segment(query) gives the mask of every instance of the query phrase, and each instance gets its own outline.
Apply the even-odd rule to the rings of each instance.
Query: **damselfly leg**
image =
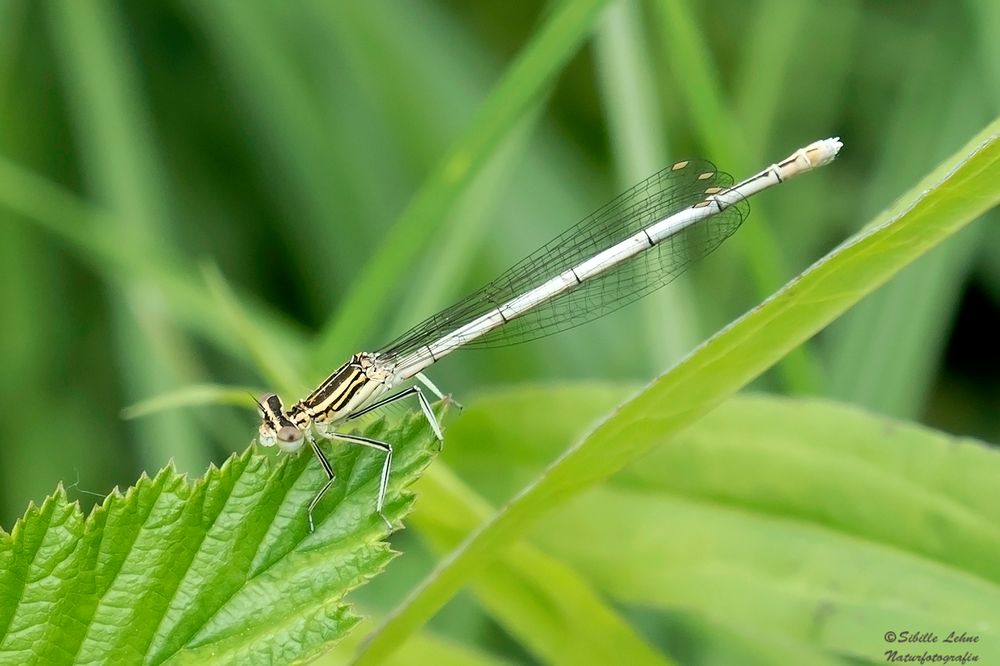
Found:
[[[386,442],[366,437],[332,431],[326,431],[323,436],[328,439],[337,440],[360,445],[375,449],[385,454],[385,457],[380,477],[379,487],[376,504],[376,511],[385,523],[390,531],[394,528],[383,512],[384,502],[388,484],[393,452],[392,446]],[[312,516],[312,510],[321,499],[332,483],[333,479],[331,478],[313,499],[309,507],[311,532],[313,527]],[[314,450],[324,462],[325,458],[315,445]],[[328,471],[328,475],[333,474],[328,462],[324,466]]]
[[[445,400],[445,395],[424,373],[420,372],[415,375],[415,378],[422,383],[440,400]]]
[[[375,402],[365,408],[351,414],[347,419],[352,420],[358,418],[384,406],[412,395],[416,395],[421,409],[432,430],[439,441],[443,440],[443,435],[439,424],[428,401],[424,395],[422,389],[417,386],[413,386],[405,390],[382,399]]]
[[[446,396],[424,373],[420,372],[415,375],[415,379],[421,383],[432,392],[437,399],[442,400],[446,400],[460,411],[464,410],[464,405],[456,400],[452,395]]]
[[[317,426],[316,429],[325,439],[341,441],[373,448],[385,454],[385,459],[382,468],[376,505],[376,511],[391,531],[392,525],[383,512],[383,508],[389,479],[393,450],[390,444],[383,441],[357,435],[338,432],[327,427]],[[405,390],[377,401],[366,407],[350,415],[346,420],[353,420],[396,401],[415,395],[427,421],[438,440],[443,442],[443,433],[432,409],[421,388],[416,385]],[[329,479],[312,500],[308,507],[310,531],[314,531],[313,511],[334,481],[335,473],[310,432],[308,440],[316,456],[320,461]]]
[[[323,453],[311,432],[306,432],[305,436],[316,457],[319,461],[324,471],[327,476],[327,480],[308,505],[308,512],[309,529],[310,533],[315,532],[313,513],[316,506],[335,481],[336,475],[329,461]]]

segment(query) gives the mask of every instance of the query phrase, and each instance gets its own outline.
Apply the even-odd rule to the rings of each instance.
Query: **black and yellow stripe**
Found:
[[[359,356],[355,355],[352,359],[333,372],[315,391],[298,403],[295,407],[306,412],[311,420],[318,422],[330,421],[346,406],[362,387],[370,381],[369,377],[361,363]]]

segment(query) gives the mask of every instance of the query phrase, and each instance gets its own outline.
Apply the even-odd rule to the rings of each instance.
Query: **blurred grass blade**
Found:
[[[676,434],[764,371],[903,268],[1000,202],[1000,119],[996,120],[959,152],[936,169],[862,231],[827,255],[765,302],[716,335],[633,400],[623,406],[579,444],[573,446],[486,525],[471,536],[396,609],[361,655],[360,663],[374,664],[391,652],[500,551],[523,534],[534,520],[566,499],[603,480]]]
[[[413,636],[406,653],[393,655],[385,662],[385,666],[409,666],[425,664],[436,666],[512,666],[512,662],[495,656],[477,646],[459,643],[453,638],[444,638],[430,632],[421,632]],[[363,637],[373,629],[374,623],[369,619],[365,619],[332,650],[312,662],[316,666],[349,666],[352,656]]]
[[[8,2],[0,3],[0,104],[6,105],[9,96],[16,92],[10,82],[14,80],[17,61],[16,57],[23,40],[28,34],[25,29],[27,10],[30,3],[26,0],[15,0]]]
[[[300,662],[324,652],[359,621],[343,597],[380,571],[394,557],[385,540],[385,527],[373,508],[382,464],[376,452],[343,446],[330,457],[341,478],[317,509],[317,531],[309,533],[305,507],[326,477],[312,456],[264,456],[253,446],[192,483],[169,466],[151,479],[145,476],[124,494],[114,492],[86,518],[61,488],[39,507],[31,506],[9,535],[0,529],[0,663],[162,663],[166,661],[205,664]],[[382,423],[370,434],[398,443],[385,510],[397,523],[411,507],[414,495],[406,490],[432,458],[437,446],[423,417],[413,415],[389,433]]]
[[[795,60],[811,55],[796,50],[798,37],[811,27],[809,19],[815,8],[815,0],[799,0],[790,3],[785,0],[767,0],[755,5],[753,15],[745,33],[746,40],[739,62],[733,106],[740,118],[740,124],[746,131],[750,157],[757,157],[767,148],[777,112],[787,98],[786,90],[797,83],[788,70]],[[815,59],[830,57],[825,52]]]
[[[345,167],[336,160],[342,149],[328,128],[331,119],[320,103],[326,88],[315,80],[319,73],[307,64],[314,55],[302,47],[305,40],[284,25],[283,3],[258,3],[251,9],[238,0],[190,0],[180,4],[207,38],[212,51],[218,56],[223,82],[234,89],[239,108],[255,138],[250,145],[259,152],[260,161],[281,176],[265,180],[284,211],[281,234],[299,260],[290,267],[301,281],[337,284],[352,278],[354,248],[366,246],[372,225],[367,223],[368,211],[339,175]],[[334,289],[302,291],[316,313],[326,313],[334,306]],[[346,218],[357,222],[337,225],[335,234],[330,232],[331,221]],[[327,63],[318,61],[316,70]]]
[[[724,164],[729,171],[750,170],[754,165],[743,163],[750,161],[745,136],[740,132],[727,107],[714,58],[705,37],[685,0],[653,0],[650,5],[661,48],[661,64],[674,73],[678,94],[683,95],[699,142],[709,151],[710,157]]]
[[[319,335],[313,359],[321,366],[332,365],[367,339],[391,307],[394,300],[386,297],[397,289],[405,274],[432,236],[436,226],[494,153],[496,148],[551,85],[552,81],[590,32],[596,15],[607,0],[563,0],[512,64],[456,144],[433,172],[384,238],[367,265],[353,281],[341,305]]]
[[[254,396],[260,395],[262,391],[259,387],[244,387],[213,384],[199,384],[185,387],[144,400],[129,406],[122,410],[121,418],[128,419],[138,418],[151,414],[178,408],[212,405],[223,405],[254,408]]]
[[[171,245],[172,232],[164,176],[151,128],[152,123],[139,87],[136,61],[126,39],[126,30],[117,5],[109,3],[80,3],[69,0],[57,0],[47,5],[53,38],[77,130],[75,138],[79,145],[85,179],[100,200],[106,201],[116,215],[104,219],[118,234],[123,226],[140,227],[163,244]],[[120,381],[131,398],[167,391],[186,379],[184,369],[197,363],[187,340],[176,332],[173,322],[154,304],[158,300],[147,286],[124,283],[111,293],[111,320]],[[189,473],[204,467],[208,460],[207,445],[202,433],[183,413],[160,414],[155,421],[135,425],[144,444],[139,455],[154,469],[173,456],[181,470]]]
[[[503,553],[484,574],[472,582],[472,589],[487,611],[543,663],[568,664],[666,664],[666,658],[658,653],[571,568],[526,543],[520,543]],[[447,553],[494,513],[492,507],[441,465],[434,465],[422,478],[416,489],[420,496],[419,508],[411,518],[419,533],[438,553]]]
[[[235,339],[216,302],[206,291],[195,267],[177,258],[168,247],[154,241],[132,226],[121,229],[106,219],[111,214],[93,207],[61,187],[5,159],[0,156],[0,204],[66,244],[97,272],[114,285],[138,281],[148,281],[159,289],[165,307],[175,321],[238,357],[247,357],[247,349]],[[303,331],[267,306],[243,295],[241,300],[257,322],[286,350],[302,349],[305,338]]]
[[[619,173],[618,185],[628,187],[664,166],[667,161],[666,141],[657,103],[656,75],[642,28],[642,13],[638,0],[617,0],[603,13],[595,41],[596,63],[602,103],[609,128],[610,147]]]
[[[511,191],[510,180],[516,168],[523,168],[526,147],[534,132],[541,110],[537,107],[526,113],[495,151],[493,155],[455,203],[436,240],[438,253],[422,272],[423,280],[400,305],[390,322],[387,331],[402,331],[425,318],[428,312],[435,312],[460,297],[456,292],[457,277],[469,274],[476,263],[479,248],[483,246],[482,237],[504,226],[496,223],[498,217],[496,211],[504,192]]]
[[[604,12],[595,42],[596,60],[599,88],[609,129],[610,147],[615,159],[618,185],[624,190],[663,168],[668,162],[664,130],[657,102],[656,75],[642,28],[643,19],[639,0],[618,0]],[[692,301],[690,276],[680,276],[669,288],[649,295],[640,302],[645,314],[645,344],[638,344],[648,357],[650,367],[658,371],[674,362],[693,347],[701,338],[699,334],[699,314]]]
[[[698,27],[686,0],[653,0],[655,22],[662,35],[660,42],[665,52],[663,60],[674,72],[678,82],[677,93],[684,97],[701,144],[708,150],[708,157],[722,168],[740,178],[759,169],[758,161],[763,158],[752,150],[746,138],[747,133],[728,108],[713,58],[703,32]],[[754,202],[753,221],[741,228],[742,246],[747,248],[745,257],[757,295],[762,298],[779,286],[787,273],[783,268],[786,262],[769,226],[765,202]],[[777,368],[788,389],[798,392],[815,392],[822,382],[819,365],[805,346],[792,352]]]
[[[985,226],[979,224],[924,256],[831,327],[828,338],[829,395],[891,415],[912,418],[920,414],[934,384],[946,340],[959,307],[962,288],[970,272]],[[869,181],[868,211],[877,210],[885,193],[899,187],[924,164],[931,164],[964,138],[962,134],[972,118],[978,121],[987,115],[981,102],[982,84],[978,76],[962,73],[957,78],[952,66],[914,71],[903,84],[896,115],[886,120],[880,161]],[[927,100],[927,87],[949,91]],[[914,136],[934,137],[926,141],[913,141]]]
[[[235,337],[241,340],[250,353],[256,367],[267,381],[273,385],[273,390],[281,391],[286,395],[295,395],[304,394],[308,388],[301,378],[301,374],[283,358],[284,350],[275,343],[266,333],[266,329],[251,319],[242,307],[233,291],[216,264],[205,264],[202,271],[211,293],[214,297],[224,317],[229,321]]]

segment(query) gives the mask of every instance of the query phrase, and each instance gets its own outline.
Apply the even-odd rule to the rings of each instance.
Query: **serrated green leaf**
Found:
[[[519,537],[535,519],[564,501],[597,484],[690,425],[918,257],[1000,202],[1000,120],[995,121],[948,161],[938,167],[888,211],[751,312],[717,334],[570,449],[436,569],[383,626],[362,655],[358,663],[374,663],[394,649],[405,636],[419,626],[501,549]]]
[[[31,506],[9,534],[0,532],[0,663],[262,663],[301,661],[324,651],[359,621],[344,601],[345,594],[379,572],[394,555],[384,540],[384,525],[373,509],[382,458],[360,447],[327,446],[339,480],[316,509],[317,532],[309,533],[306,506],[326,478],[311,455],[285,456],[265,455],[254,446],[192,483],[169,467],[120,494],[116,489],[86,519],[61,488],[38,507]],[[437,446],[422,416],[412,416],[394,429],[376,423],[367,434],[394,443],[395,453],[385,512],[395,524],[408,512],[413,498],[405,489],[429,463]]]

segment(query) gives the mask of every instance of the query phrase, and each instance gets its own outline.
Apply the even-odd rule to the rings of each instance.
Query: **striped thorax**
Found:
[[[258,403],[262,421],[259,434],[259,442],[265,446],[277,445],[283,452],[295,452],[303,446],[305,433],[309,427],[331,425],[344,420],[374,398],[386,392],[393,384],[393,375],[390,369],[380,362],[377,354],[361,352],[357,354],[327,377],[317,389],[285,411],[279,397],[274,394],[265,394]]]

